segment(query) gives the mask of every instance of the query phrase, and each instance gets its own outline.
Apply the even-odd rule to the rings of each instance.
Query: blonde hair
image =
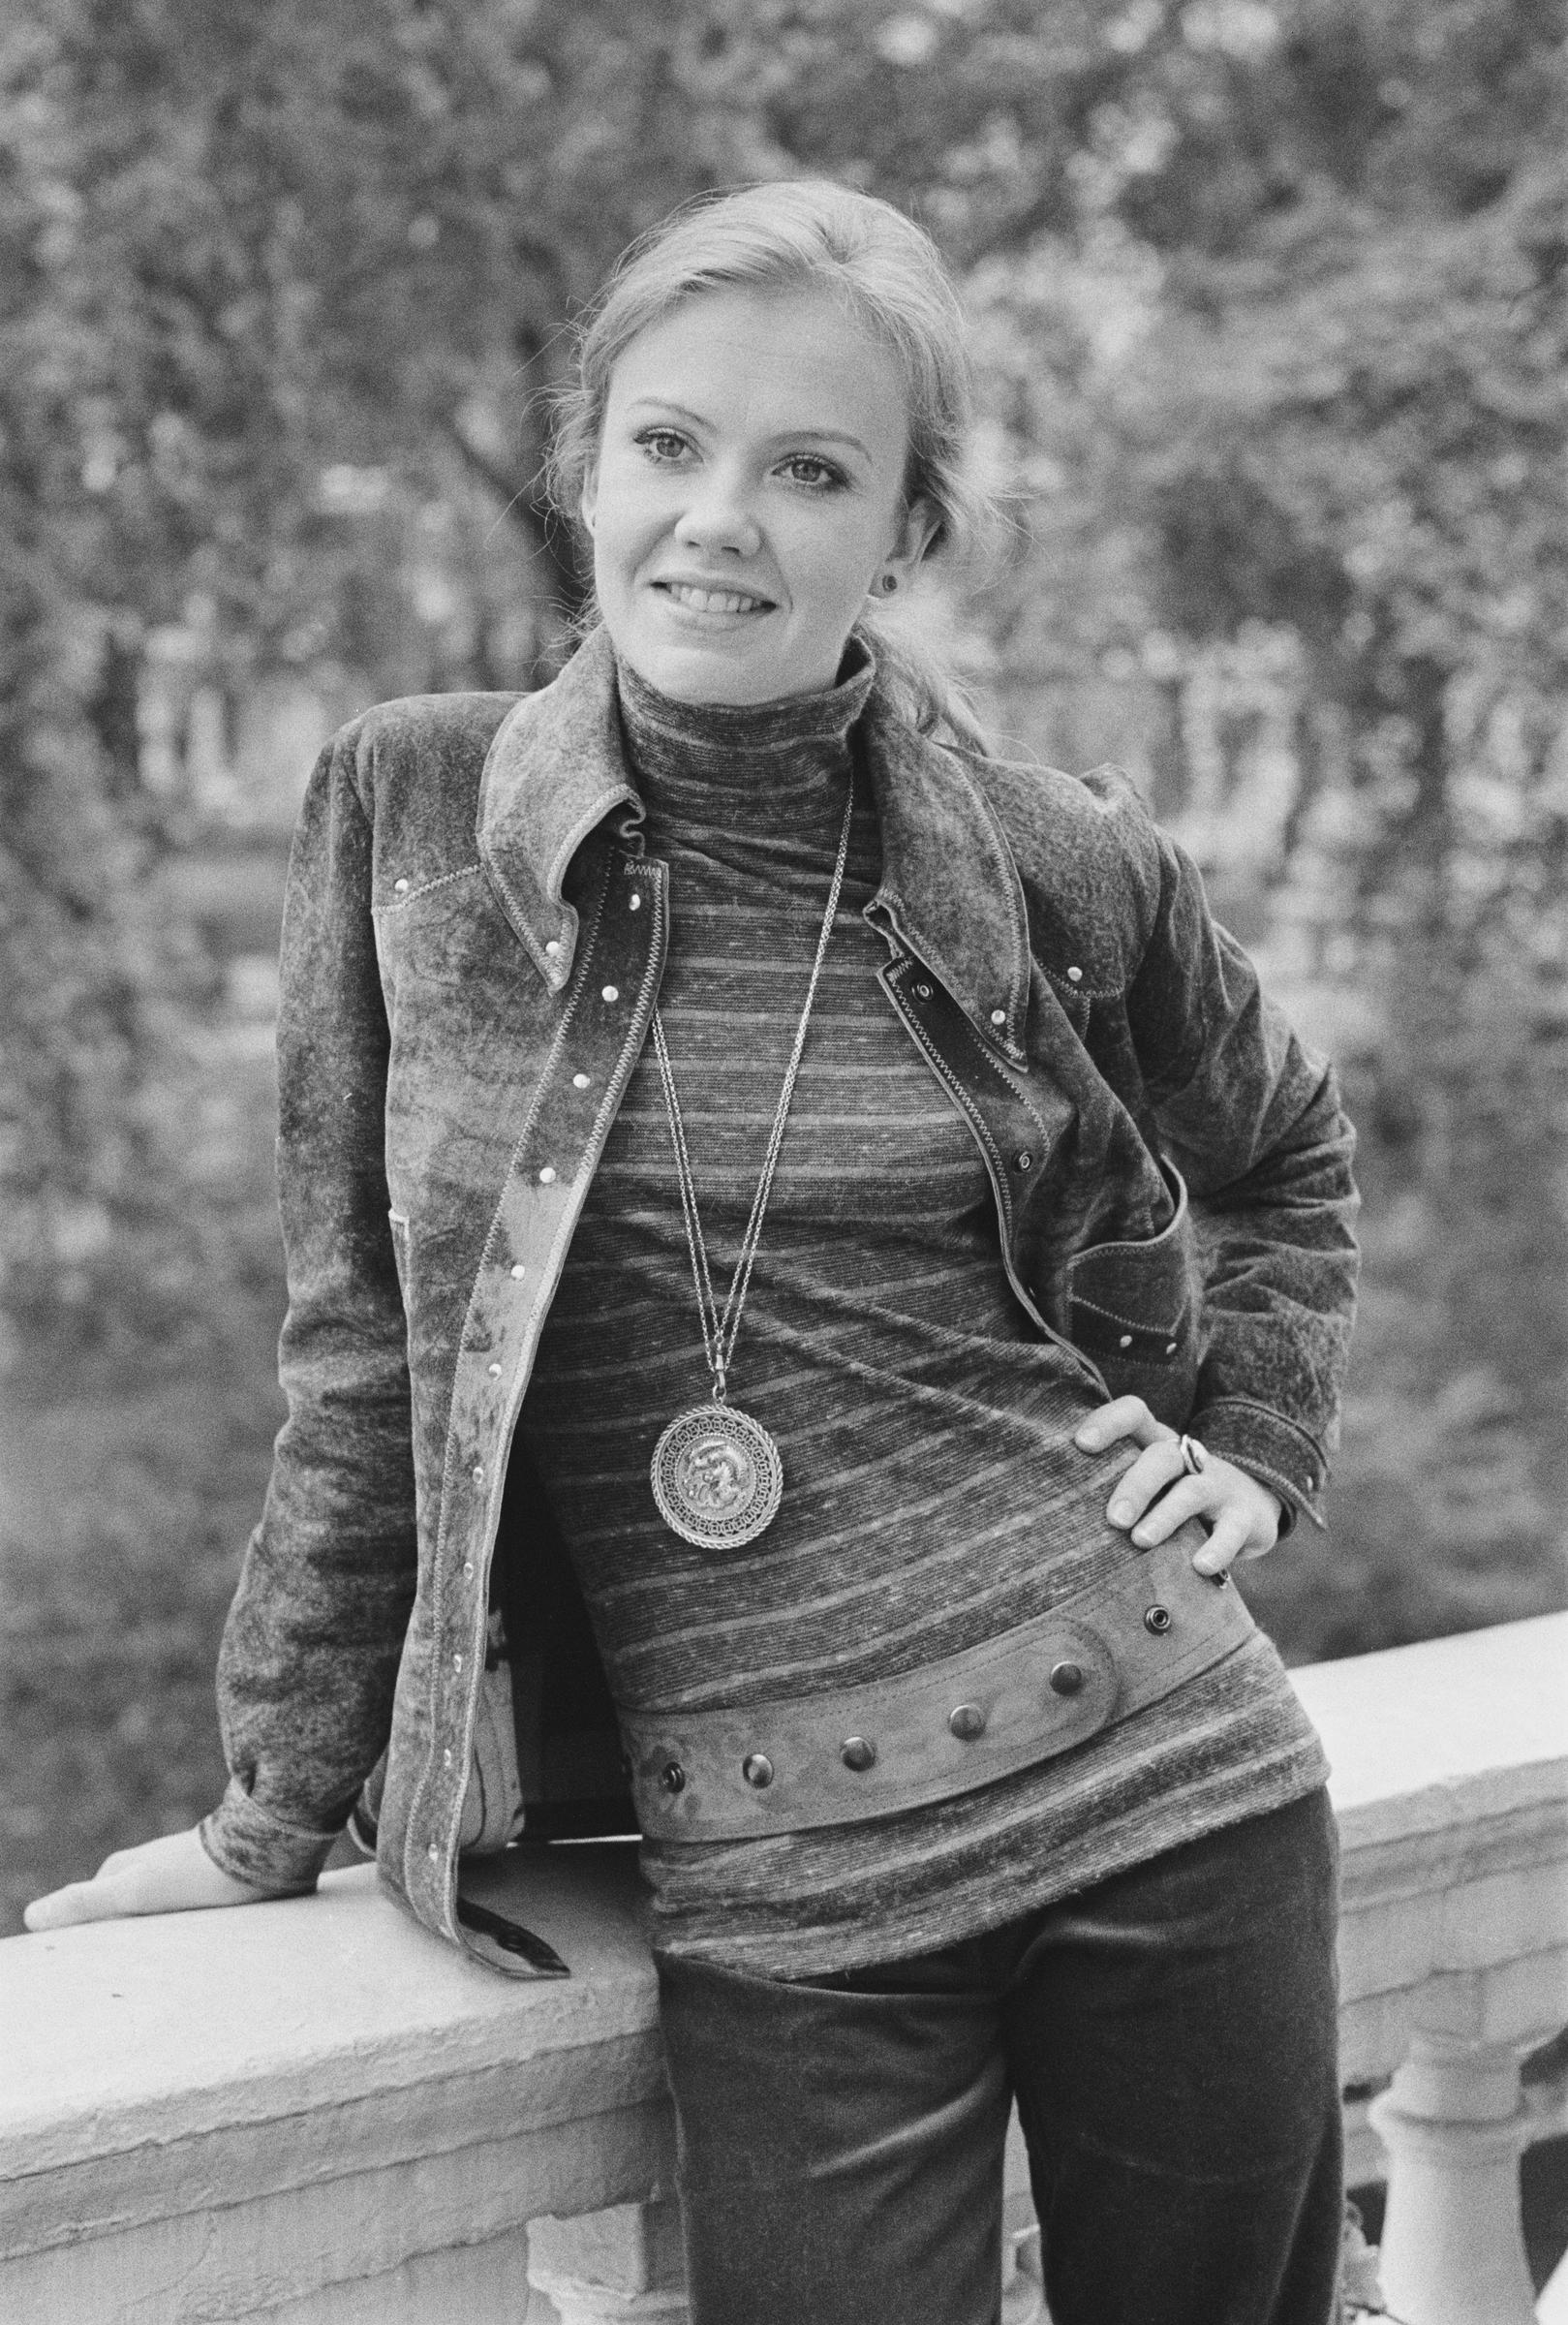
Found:
[[[905,481],[906,501],[924,504],[936,521],[927,554],[961,555],[972,550],[990,524],[991,506],[967,475],[973,421],[973,381],[963,309],[930,235],[889,203],[828,180],[801,179],[763,183],[697,199],[657,225],[625,252],[578,331],[575,377],[558,397],[546,482],[554,508],[579,530],[582,493],[597,458],[612,373],[622,354],[642,331],[691,298],[718,291],[826,289],[893,355],[904,381],[909,439]],[[927,654],[893,640],[863,617],[852,632],[870,645],[907,713],[923,732],[943,728],[974,749],[988,747],[972,713]]]

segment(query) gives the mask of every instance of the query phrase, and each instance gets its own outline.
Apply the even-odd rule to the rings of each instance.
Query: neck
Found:
[[[752,705],[690,703],[665,696],[622,662],[616,666],[620,710],[630,764],[651,813],[706,819],[741,812],[750,821],[814,822],[842,811],[844,778],[849,763],[849,733],[864,708],[875,674],[875,663],[856,642],[846,658],[845,673],[832,689]]]

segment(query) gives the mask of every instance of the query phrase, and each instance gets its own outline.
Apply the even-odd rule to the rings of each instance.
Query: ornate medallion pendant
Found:
[[[702,1548],[726,1549],[753,1541],[771,1524],[782,1503],[783,1468],[779,1451],[769,1433],[750,1415],[716,1400],[678,1416],[660,1437],[651,1464],[652,1487],[661,1517],[681,1537]]]

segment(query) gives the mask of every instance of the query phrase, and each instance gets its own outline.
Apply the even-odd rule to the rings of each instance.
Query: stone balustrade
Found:
[[[679,2321],[686,2316],[651,1969],[634,1925],[632,1849],[599,1844],[519,1852],[470,1875],[473,1893],[528,1920],[572,1964],[570,1981],[514,1985],[466,1962],[416,1928],[362,1868],[327,1876],[315,1899],[11,1939],[0,1945],[0,2319],[19,2325],[184,2325],[193,2320],[265,2318],[296,2325],[601,2325],[610,2318]],[[1382,2267],[1389,2309],[1412,2325],[1568,2325],[1568,2271],[1533,2302],[1520,2230],[1518,2157],[1530,2137],[1564,2128],[1560,2091],[1522,2097],[1518,2061],[1568,2022],[1568,1615],[1306,1669],[1293,1676],[1329,1747],[1343,1846],[1342,2039],[1346,2084],[1379,2093],[1351,2115],[1354,2179],[1390,2177]],[[1003,2314],[1007,2325],[1043,2317],[1016,2146]]]

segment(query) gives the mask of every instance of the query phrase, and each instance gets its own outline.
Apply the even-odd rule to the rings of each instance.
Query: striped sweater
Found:
[[[730,1395],[778,1441],[786,1476],[783,1508],[762,1537],[721,1558],[684,1543],[658,1517],[647,1467],[661,1430],[709,1390],[666,1114],[651,1044],[639,1063],[595,1178],[543,1338],[521,1424],[579,1577],[613,1693],[627,1708],[702,1708],[821,1691],[914,1668],[1003,1633],[1129,1557],[1103,1510],[1126,1451],[1090,1457],[1071,1442],[1092,1395],[1059,1349],[1041,1342],[1007,1287],[987,1175],[971,1135],[896,1019],[876,979],[884,945],[861,915],[880,872],[875,809],[857,789],[848,867],[730,1375]],[[1195,1835],[1301,1796],[1324,1779],[1322,1752],[1270,1644],[1260,1635],[1171,1697],[1055,1759],[958,1799],[851,1826],[721,1844],[644,1844],[655,1943],[760,1975],[805,1976],[924,1951],[996,1925]],[[648,847],[670,863],[671,943],[661,1004],[720,1304],[737,1258],[825,907],[869,668],[826,694],[748,712],[676,705],[622,672],[622,723],[647,812]]]

